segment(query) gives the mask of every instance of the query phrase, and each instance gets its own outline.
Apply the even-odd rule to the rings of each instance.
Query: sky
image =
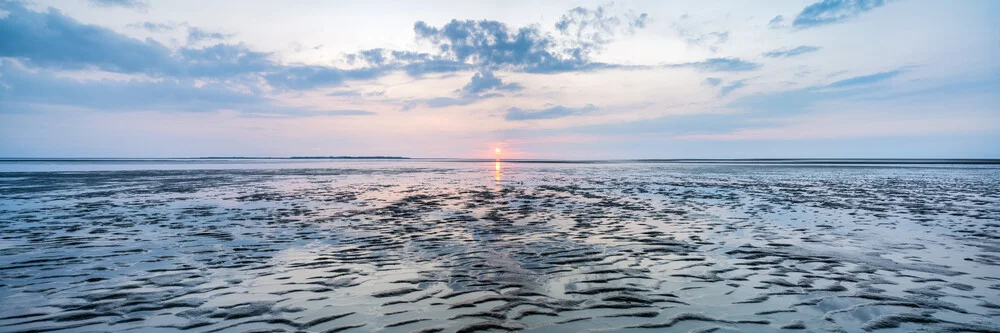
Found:
[[[500,147],[504,158],[584,159],[693,158],[1000,158],[1000,1],[843,0],[747,1],[358,1],[84,0],[0,1],[0,157],[155,157],[389,155],[393,156],[491,158]]]

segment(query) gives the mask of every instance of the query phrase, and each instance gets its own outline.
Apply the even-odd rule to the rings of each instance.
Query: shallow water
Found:
[[[215,163],[45,163],[0,165],[0,202],[0,331],[161,331],[238,332],[251,331],[366,332],[581,331],[678,332],[863,331],[1000,331],[1000,167],[987,165],[868,165],[664,164],[658,163],[560,164],[424,161]]]

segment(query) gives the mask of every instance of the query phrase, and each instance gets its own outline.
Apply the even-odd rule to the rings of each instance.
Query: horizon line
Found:
[[[569,159],[557,158],[521,159],[487,158],[437,157],[371,156],[344,156],[297,156],[275,157],[234,156],[228,157],[210,156],[200,157],[0,157],[0,162],[57,162],[120,161],[158,161],[181,160],[193,161],[256,160],[356,160],[409,161],[426,161],[430,160],[458,162],[499,162],[522,163],[619,163],[624,162],[647,163],[722,163],[757,162],[819,164],[854,164],[858,163],[867,164],[1000,164],[1000,158],[843,158],[805,157],[732,158],[629,158],[607,159]]]

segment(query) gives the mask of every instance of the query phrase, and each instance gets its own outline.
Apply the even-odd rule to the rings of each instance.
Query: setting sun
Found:
[[[495,148],[494,150],[495,154],[499,154],[501,153],[501,149],[499,148]]]

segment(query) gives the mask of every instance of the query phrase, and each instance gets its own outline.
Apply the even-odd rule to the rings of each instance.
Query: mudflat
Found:
[[[217,169],[0,172],[0,332],[134,331],[139,332],[336,332],[621,331],[734,332],[807,331],[821,332],[1000,331],[1000,165],[817,165],[622,163],[580,164],[388,161],[379,163],[351,163]]]

